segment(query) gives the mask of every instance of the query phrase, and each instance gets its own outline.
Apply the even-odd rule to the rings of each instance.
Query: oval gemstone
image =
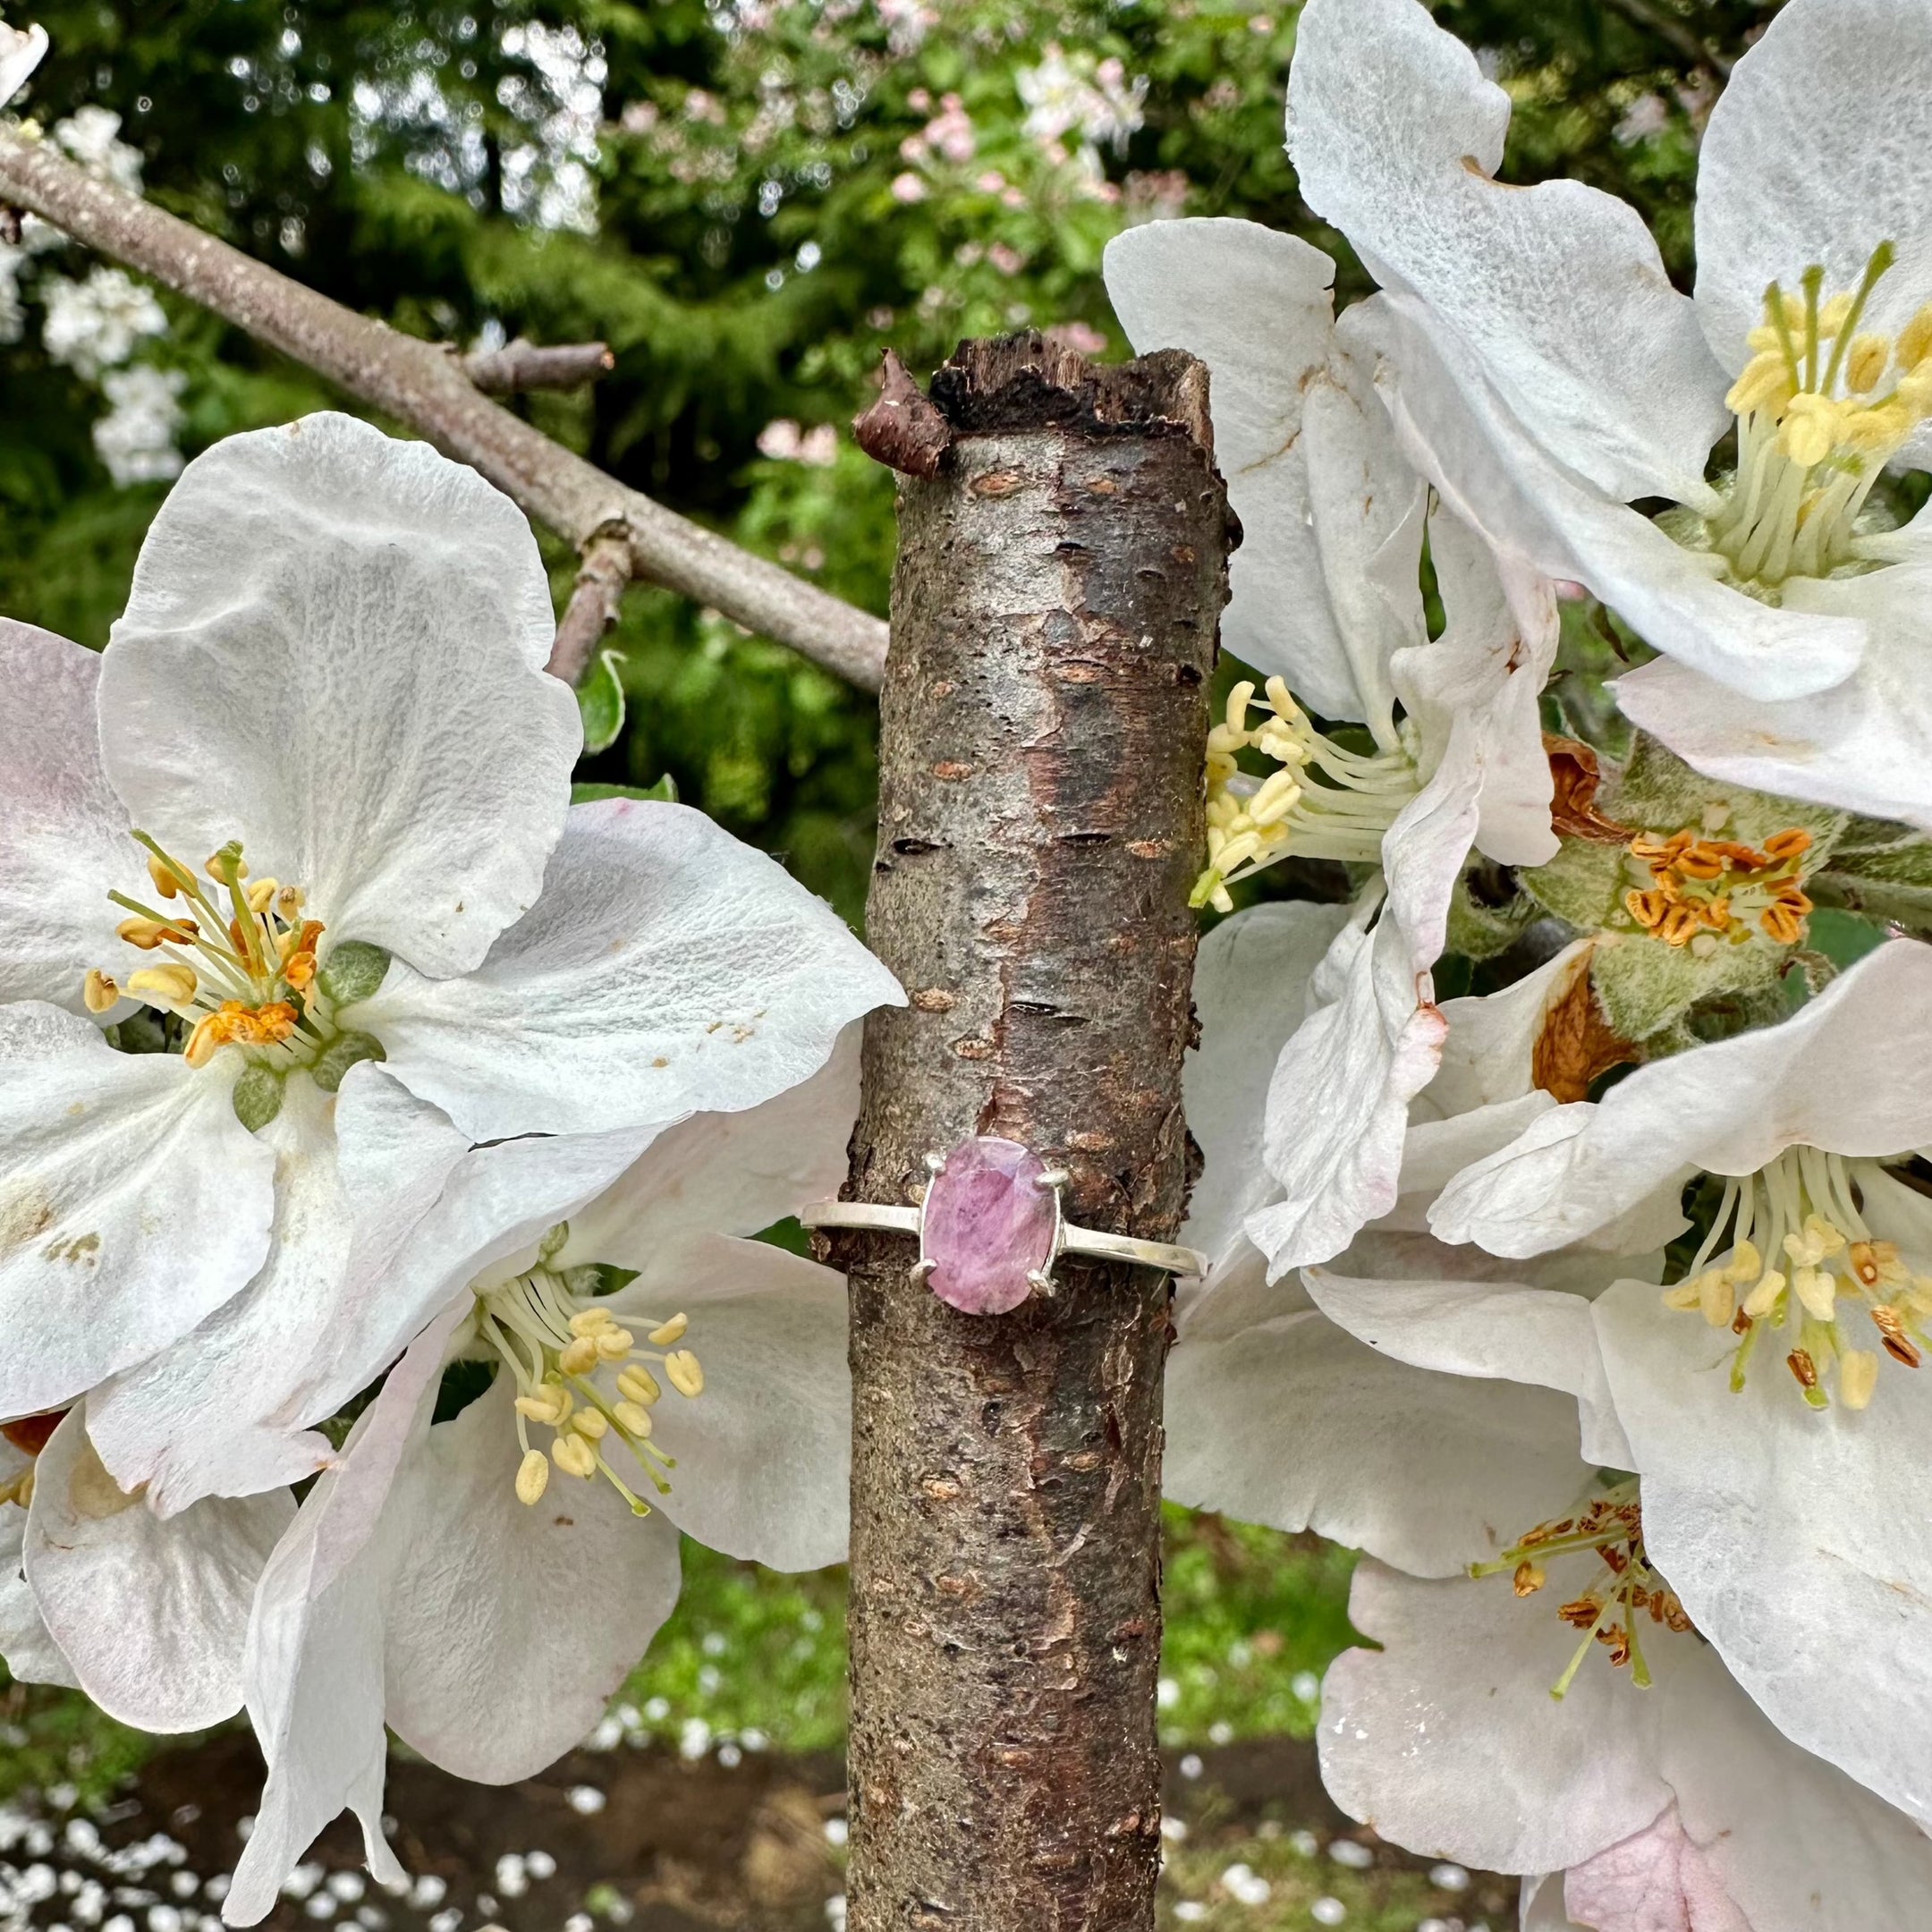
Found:
[[[928,1185],[924,1209],[922,1254],[935,1264],[928,1284],[939,1299],[965,1313],[996,1314],[1019,1307],[1033,1291],[1028,1275],[1046,1267],[1052,1256],[1057,1211],[1055,1193],[1040,1183],[1046,1164],[1020,1144],[994,1137],[971,1137],[953,1150]]]

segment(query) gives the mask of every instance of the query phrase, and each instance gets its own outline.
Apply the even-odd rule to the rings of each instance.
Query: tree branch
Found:
[[[631,579],[630,545],[621,532],[594,538],[583,551],[580,572],[558,630],[546,669],[573,685],[580,680],[603,637],[617,623],[623,594]]]
[[[1728,77],[1733,62],[1710,49],[1687,24],[1675,19],[1648,0],[1609,0],[1610,4],[1631,21],[1665,43],[1689,61],[1715,73],[1720,79]]]
[[[979,1133],[1019,1141],[1065,1174],[1065,1217],[1075,1224],[1171,1241],[1181,1219],[1188,1174],[1181,1085],[1197,930],[1186,900],[1204,836],[1200,766],[1232,521],[1208,441],[1205,371],[1174,352],[1097,369],[1036,337],[966,344],[917,404],[896,385],[902,486],[892,646],[881,701],[880,836],[868,905],[868,940],[909,989],[910,1005],[869,1016],[848,1197],[904,1205],[927,1183],[923,1156]],[[904,1235],[840,1233],[826,1246],[850,1276],[853,1392],[850,1922],[857,1932],[1153,1932],[1160,1801],[1154,1698],[1160,1646],[1160,1394],[1171,1287],[1151,1269],[1063,1257],[1053,1292],[1001,1315],[960,1314],[907,1275],[916,1253]]]
[[[496,395],[538,390],[569,390],[598,379],[614,366],[614,358],[606,343],[599,342],[540,347],[519,337],[499,350],[473,352],[462,358],[462,371],[472,386],[487,394]]]
[[[445,349],[356,314],[63,157],[50,143],[0,130],[0,199],[38,215],[90,249],[157,279],[332,380],[350,394],[400,420],[504,490],[530,515],[580,547],[614,529],[626,538],[632,573],[716,609],[746,629],[788,645],[865,690],[878,689],[887,632],[885,623],[626,487],[482,395]]]

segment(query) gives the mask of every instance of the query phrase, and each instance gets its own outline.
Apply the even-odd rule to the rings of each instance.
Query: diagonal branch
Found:
[[[580,548],[606,531],[620,530],[629,546],[631,573],[711,606],[749,630],[784,643],[865,690],[877,690],[882,674],[886,624],[623,485],[484,396],[445,349],[355,313],[110,182],[95,178],[39,140],[0,128],[0,200],[38,214],[84,245],[148,275],[327,377],[350,394],[409,426],[452,457],[470,464],[534,518]]]
[[[497,395],[539,390],[569,390],[598,379],[614,366],[614,359],[607,345],[600,342],[538,346],[520,337],[496,351],[475,351],[462,357],[462,366],[468,381],[485,394]]]
[[[1714,72],[1720,79],[1729,76],[1733,62],[1708,47],[1689,25],[1675,19],[1648,0],[1609,0],[1609,4],[1631,21],[1672,47],[1694,65]]]

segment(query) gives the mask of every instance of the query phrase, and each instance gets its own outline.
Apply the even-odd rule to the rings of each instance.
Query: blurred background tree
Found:
[[[924,371],[963,336],[1038,326],[1101,356],[1126,352],[1097,272],[1105,242],[1123,225],[1178,215],[1240,215],[1301,232],[1343,254],[1345,289],[1365,281],[1299,201],[1281,137],[1295,7],[1197,0],[45,0],[26,13],[48,27],[55,50],[21,106],[72,153],[350,306],[450,344],[607,340],[617,366],[595,389],[520,402],[537,422],[619,475],[873,610],[884,612],[893,547],[891,479],[856,451],[847,432],[888,346]],[[169,294],[155,294],[30,222],[17,246],[0,243],[0,609],[98,645],[120,606],[140,536],[180,460],[225,435],[340,402],[317,379]],[[581,775],[644,784],[670,773],[682,796],[772,851],[856,919],[871,849],[871,706],[800,659],[664,594],[638,589],[613,640],[631,702],[625,735]],[[1440,0],[1444,21],[1478,47],[1520,103],[1508,167],[1516,179],[1580,174],[1638,202],[1686,275],[1696,135],[1725,64],[1775,8],[1766,0]],[[574,560],[552,550],[561,594]]]

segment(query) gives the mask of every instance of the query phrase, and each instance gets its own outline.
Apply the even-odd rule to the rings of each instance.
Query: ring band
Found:
[[[1060,1253],[1072,1252],[1156,1267],[1176,1275],[1198,1276],[1207,1273],[1207,1258],[1192,1249],[1072,1226],[1062,1223],[1056,1248],[1047,1265]],[[800,1222],[807,1228],[851,1228],[920,1234],[923,1210],[911,1207],[828,1200],[809,1205],[799,1212]]]

